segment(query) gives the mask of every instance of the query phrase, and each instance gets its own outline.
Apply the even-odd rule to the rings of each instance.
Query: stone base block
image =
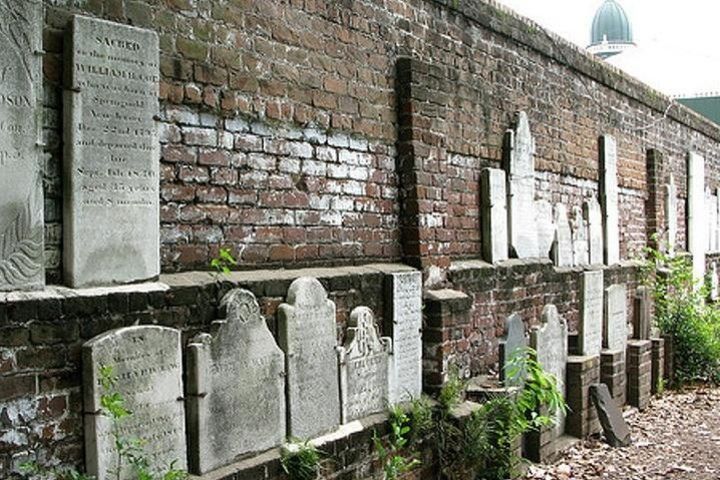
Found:
[[[650,340],[634,340],[627,343],[627,399],[629,404],[643,410],[648,406],[651,394],[651,376],[652,354],[652,344]]]
[[[596,411],[590,399],[590,385],[598,383],[600,379],[600,356],[572,356],[568,358],[566,376],[566,399],[569,409],[566,420],[565,431],[568,435],[580,438],[584,438],[600,431],[600,426]]]
[[[626,403],[626,377],[625,352],[617,350],[604,350],[601,352],[600,375],[600,382],[607,385],[612,397],[620,408]]]
[[[651,385],[651,393],[656,396],[660,391],[660,382],[664,380],[664,371],[665,343],[663,338],[656,338],[651,339],[652,345]]]

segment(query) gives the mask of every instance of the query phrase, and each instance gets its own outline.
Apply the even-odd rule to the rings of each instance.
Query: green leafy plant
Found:
[[[449,414],[451,410],[461,403],[467,385],[465,381],[460,377],[458,368],[456,366],[452,366],[449,371],[447,380],[440,391],[438,397],[438,402],[441,409],[444,413]]]
[[[308,441],[303,441],[294,440],[282,446],[281,453],[281,464],[284,471],[289,476],[290,480],[313,480],[318,478],[320,474],[320,463],[322,452],[316,447]]]
[[[237,261],[228,248],[220,248],[217,257],[213,258],[210,263],[210,267],[216,272],[216,276],[221,274],[226,275],[230,274],[232,267],[237,266]]]
[[[373,435],[373,442],[383,467],[384,476],[384,480],[395,480],[405,473],[411,470],[421,464],[416,451],[409,451],[410,440],[412,429],[412,417],[399,405],[389,406],[389,420],[391,432],[388,439],[385,443],[374,431]]]
[[[20,473],[27,477],[39,480],[92,480],[95,478],[79,472],[72,468],[66,467],[56,467],[48,468],[42,467],[35,461],[28,461],[20,465]]]

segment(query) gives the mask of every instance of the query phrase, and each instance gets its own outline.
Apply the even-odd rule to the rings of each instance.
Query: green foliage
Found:
[[[79,472],[71,468],[54,467],[50,468],[41,467],[36,461],[29,461],[20,465],[20,471],[24,476],[40,480],[93,480],[93,477],[87,475]]]
[[[389,407],[389,420],[391,432],[388,441],[384,442],[378,437],[376,432],[373,433],[373,442],[383,467],[384,475],[384,480],[395,480],[404,474],[422,463],[417,458],[417,453],[413,451],[403,453],[409,446],[412,428],[412,423],[411,416],[399,405]]]
[[[643,282],[650,287],[655,303],[655,322],[661,333],[672,337],[674,357],[674,376],[677,386],[687,382],[700,380],[716,382],[720,380],[720,312],[716,306],[706,304],[704,300],[708,293],[707,284],[697,285],[693,278],[691,261],[688,256],[677,255],[671,256],[659,250],[648,248],[644,251],[646,256],[641,272]]]
[[[237,261],[231,253],[230,249],[226,248],[220,248],[219,252],[217,257],[213,258],[210,263],[210,267],[215,271],[217,275],[223,274],[224,275],[228,275],[231,271],[232,267],[237,266]]]
[[[410,403],[410,441],[414,443],[421,441],[428,436],[432,434],[435,424],[433,413],[433,407],[429,398],[423,395],[418,398],[412,399]]]
[[[281,464],[284,471],[289,476],[290,480],[314,480],[319,477],[320,471],[320,461],[322,452],[308,441],[302,442],[297,440],[293,440],[281,448]]]
[[[449,414],[451,410],[461,402],[466,386],[466,382],[460,378],[457,367],[453,366],[449,372],[448,378],[441,390],[438,396],[438,400],[440,408],[445,414]]]

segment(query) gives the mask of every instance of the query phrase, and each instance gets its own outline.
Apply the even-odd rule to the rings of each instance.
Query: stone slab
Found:
[[[186,469],[185,411],[183,401],[181,338],[180,331],[161,326],[135,326],[110,331],[102,334],[85,343],[82,348],[85,443],[86,468],[88,473],[99,480],[117,480],[116,450],[109,417],[102,413],[101,402],[102,395],[110,392],[104,391],[100,382],[100,367],[111,367],[117,380],[114,391],[120,393],[132,415],[121,420],[121,435],[126,440],[142,440],[146,457],[151,461],[150,467],[155,471],[166,471],[173,461],[175,468]],[[130,468],[126,466],[120,471],[119,480],[130,480],[136,478]]]
[[[44,259],[43,170],[42,144],[40,144],[41,108],[43,84],[42,65],[42,35],[44,20],[42,2],[31,0],[14,0],[3,3],[3,16],[0,34],[4,46],[0,53],[0,291],[39,289],[45,285]]]
[[[602,349],[603,337],[603,328],[604,318],[603,314],[604,302],[604,274],[602,270],[584,271],[581,278],[581,315],[579,324],[578,339],[578,349],[580,355],[591,356],[595,356],[599,355]]]
[[[606,265],[612,265],[620,262],[619,241],[619,199],[617,160],[617,145],[613,136],[603,134],[600,138],[600,159],[601,179],[600,204],[601,202],[604,237],[604,259]]]
[[[339,426],[340,418],[339,374],[337,359],[336,308],[322,285],[317,279],[310,277],[301,277],[292,282],[287,293],[286,303],[280,305],[278,311],[279,344],[286,355],[286,382],[288,435],[302,439],[313,438],[334,430]]]
[[[572,213],[571,229],[573,252],[573,264],[576,266],[584,266],[589,264],[589,243],[588,226],[584,219],[582,208],[578,206],[573,206]]]
[[[602,213],[600,205],[594,197],[583,202],[583,217],[588,229],[588,258],[590,265],[599,265],[603,263],[604,255],[604,244],[602,220]]]
[[[538,241],[538,245],[539,257],[547,259],[550,258],[555,232],[555,227],[553,215],[553,208],[550,202],[543,200],[539,200],[535,202],[535,207],[537,222],[536,222]]]
[[[490,263],[494,263],[508,259],[508,223],[506,188],[506,176],[504,171],[500,169],[486,168],[481,171],[481,202],[482,240],[483,258]]]
[[[646,286],[639,286],[636,291],[634,299],[633,318],[633,338],[641,340],[649,340],[651,335],[652,319],[651,313],[652,301],[651,290]]]
[[[422,273],[418,271],[393,273],[386,276],[386,304],[391,309],[385,316],[385,332],[392,338],[392,367],[389,398],[391,404],[407,401],[420,397],[422,390]]]
[[[667,252],[674,252],[677,238],[678,220],[677,188],[675,183],[674,176],[671,174],[668,182],[665,187],[665,201],[664,205],[665,209],[666,226],[667,232]]]
[[[622,414],[622,412],[618,407],[605,384],[597,384],[590,387],[590,395],[597,412],[606,440],[613,447],[621,447],[628,446],[632,443],[630,430]]]
[[[561,204],[556,204],[554,208],[554,214],[555,232],[553,244],[551,251],[551,255],[554,265],[558,267],[573,267],[573,249],[571,229],[565,205]]]
[[[603,345],[606,349],[616,351],[625,351],[626,349],[628,335],[627,330],[627,288],[625,284],[615,284],[607,288],[605,292],[605,320],[603,330]]]
[[[159,44],[156,32],[81,16],[74,16],[67,41],[69,55],[66,61],[64,191],[64,256],[63,261],[65,280],[73,288],[131,283],[156,278],[160,272],[159,247],[159,141],[155,119],[158,113],[159,71]]]
[[[715,252],[717,249],[717,231],[718,213],[717,208],[718,198],[713,195],[711,190],[708,186],[706,189],[706,196],[705,196],[708,225],[707,231],[708,235],[708,241],[707,252]]]
[[[500,342],[500,360],[499,371],[500,379],[506,387],[518,386],[524,383],[523,378],[508,378],[506,370],[512,360],[517,354],[528,346],[528,338],[526,334],[524,322],[519,314],[515,313],[506,318],[505,326],[505,333]]]
[[[526,112],[521,111],[516,114],[515,127],[507,131],[505,138],[505,169],[507,173],[509,225],[508,226],[509,234],[510,250],[514,258],[533,258],[538,256],[538,246],[536,229],[535,204],[535,169],[534,164],[535,142],[532,136]]]
[[[224,296],[220,304],[225,317],[212,323],[212,333],[204,333],[193,338],[187,347],[188,383],[187,392],[189,461],[192,473],[203,474],[230,463],[240,455],[267,450],[282,443],[286,434],[285,383],[285,355],[278,346],[262,315],[256,297],[247,290],[233,289]]]
[[[687,226],[688,250],[692,255],[693,275],[698,288],[704,279],[705,269],[706,243],[707,221],[704,198],[705,186],[705,162],[703,157],[691,151],[688,156],[688,197]]]
[[[380,337],[373,312],[367,307],[360,306],[351,311],[344,345],[338,349],[338,359],[340,375],[341,410],[341,420],[343,424],[366,417],[374,413],[385,411],[388,403],[392,343],[390,337]]]

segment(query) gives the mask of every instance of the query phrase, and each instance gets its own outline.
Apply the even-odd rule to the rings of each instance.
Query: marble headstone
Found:
[[[334,430],[338,427],[340,420],[339,374],[336,350],[337,345],[336,328],[336,308],[322,285],[316,278],[302,277],[295,280],[289,288],[286,300],[278,309],[278,325],[280,346],[286,355],[286,380],[288,436],[300,438],[312,438]]]
[[[717,238],[717,198],[712,193],[710,188],[706,188],[706,193],[705,197],[708,226],[707,232],[708,241],[707,252],[713,252],[716,250]]]
[[[537,359],[547,373],[551,374],[556,378],[558,390],[565,396],[565,388],[566,368],[568,353],[567,325],[565,319],[560,316],[555,305],[546,305],[543,310],[541,325],[533,328],[530,335],[530,345],[537,353]],[[556,438],[564,433],[565,415],[557,411],[556,424],[553,430]]]
[[[652,302],[651,293],[648,287],[644,286],[639,286],[636,291],[633,304],[633,338],[641,340],[649,340],[651,335],[651,325],[652,321],[651,314],[651,304]]]
[[[64,239],[64,260],[65,279],[72,288],[130,283],[158,277],[160,270],[159,249],[159,141],[155,121],[158,111],[159,73],[159,47],[157,34],[151,31],[82,16],[73,16],[68,42],[70,55],[66,60],[68,85],[65,92]]]
[[[571,227],[573,250],[573,264],[576,266],[584,266],[589,264],[589,252],[588,229],[586,222],[584,221],[582,208],[576,205],[573,209],[573,217]]]
[[[385,315],[385,331],[392,337],[392,367],[391,371],[389,401],[393,404],[419,398],[422,392],[422,272],[398,272],[389,274],[386,278],[387,299],[386,304],[392,310]]]
[[[507,386],[515,386],[523,383],[523,378],[507,378],[506,369],[515,355],[517,354],[528,346],[528,338],[525,332],[525,328],[523,320],[517,313],[510,315],[506,320],[505,325],[505,334],[502,338],[499,345],[500,349],[500,358],[499,371],[500,379]]]
[[[698,287],[704,279],[705,269],[706,243],[707,220],[704,197],[705,187],[705,162],[703,157],[691,151],[688,156],[688,200],[687,225],[688,247],[689,251],[692,255],[693,275]]]
[[[97,336],[84,344],[82,349],[83,371],[83,390],[86,466],[88,473],[98,480],[115,480],[117,469],[117,452],[111,432],[111,420],[102,412],[101,395],[111,392],[103,391],[100,373],[101,367],[111,367],[117,383],[113,390],[122,395],[127,409],[133,414],[121,420],[121,435],[126,441],[142,440],[145,455],[150,461],[150,466],[154,471],[167,470],[173,461],[176,469],[186,469],[185,411],[183,403],[182,362],[179,330],[158,326],[134,326],[110,331]],[[136,478],[131,469],[125,463],[118,478],[128,480]]]
[[[507,188],[509,223],[508,227],[510,247],[514,257],[521,258],[538,257],[538,252],[535,210],[535,169],[534,164],[535,142],[531,134],[527,113],[522,111],[517,113],[515,128],[507,130],[505,140],[505,169],[507,173]]]
[[[590,356],[599,356],[602,349],[603,339],[603,326],[604,288],[604,274],[602,270],[584,271],[581,278],[581,316],[579,324],[578,339],[578,349],[581,355]]]
[[[553,208],[550,202],[543,200],[539,200],[535,202],[535,207],[537,222],[536,222],[538,241],[538,245],[539,257],[549,259],[554,239],[555,231],[555,225],[553,215]]]
[[[717,188],[714,196],[715,202],[714,208],[716,213],[715,217],[716,222],[709,227],[715,229],[715,237],[716,241],[713,251],[720,251],[720,188]]]
[[[506,176],[504,170],[487,168],[481,171],[481,208],[482,230],[482,242],[483,256],[486,261],[493,263],[508,259],[508,225],[506,189]]]
[[[338,349],[338,359],[340,374],[341,412],[341,423],[347,423],[385,410],[388,402],[389,384],[390,377],[389,373],[392,344],[389,337],[380,337],[373,313],[369,308],[360,306],[354,309],[350,316],[344,345]]]
[[[628,334],[627,329],[627,289],[625,284],[616,284],[607,288],[605,292],[606,301],[605,306],[605,319],[603,331],[603,346],[608,350],[625,352]]]
[[[43,174],[42,146],[40,142],[40,127],[43,78],[42,65],[43,2],[36,0],[13,0],[3,2],[0,35],[4,47],[0,51],[0,291],[43,288],[45,281],[44,263]]]
[[[719,284],[717,264],[716,262],[712,262],[709,274],[710,276],[710,299],[714,301],[718,299],[719,295],[720,284]]]
[[[267,326],[254,295],[247,290],[235,289],[225,295],[220,303],[225,318],[212,322],[212,334],[204,333],[193,338],[187,348],[188,381],[187,392],[189,459],[192,473],[202,474],[230,463],[239,455],[266,450],[281,444],[286,434],[285,411],[285,357]]]
[[[555,234],[552,249],[552,259],[556,267],[573,267],[573,248],[571,230],[566,208],[564,204],[556,204],[554,208],[554,212]]]
[[[601,196],[602,215],[604,234],[604,258],[606,266],[618,263],[620,259],[619,250],[619,210],[617,164],[617,146],[614,137],[604,134],[600,139]]]
[[[604,246],[601,207],[594,197],[583,202],[583,217],[588,229],[588,256],[590,265],[598,265],[603,264]]]
[[[674,252],[677,235],[678,223],[677,189],[673,175],[671,173],[668,184],[665,187],[665,213],[667,233],[667,246],[668,252]]]

